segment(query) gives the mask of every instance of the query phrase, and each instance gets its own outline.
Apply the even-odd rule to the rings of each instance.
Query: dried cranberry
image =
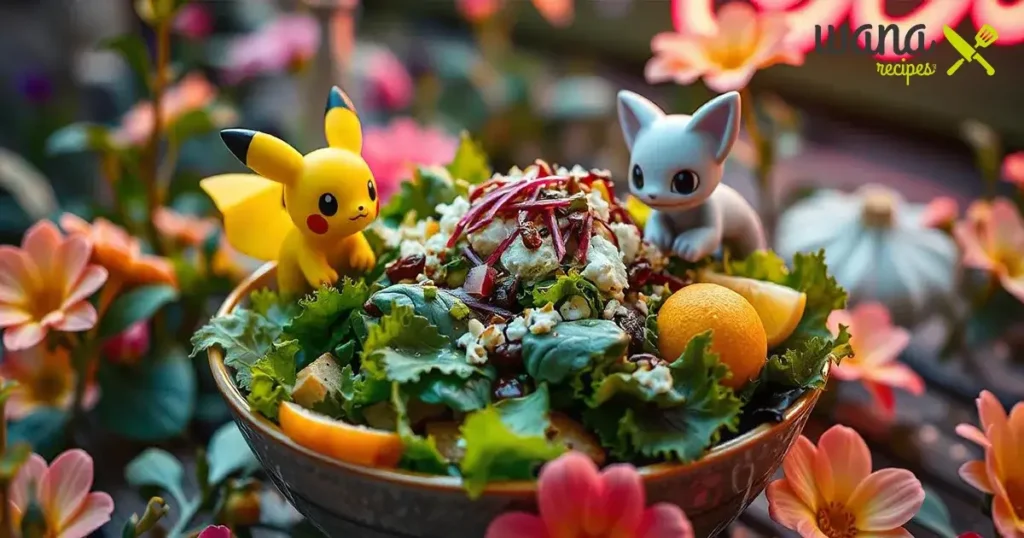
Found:
[[[501,400],[513,398],[520,398],[524,396],[525,392],[522,384],[515,378],[507,378],[503,379],[499,379],[494,388],[493,395],[496,400]]]
[[[541,246],[543,242],[543,237],[541,236],[540,229],[534,222],[526,222],[520,226],[520,229],[523,242],[526,247],[531,250],[535,250]]]
[[[637,289],[643,287],[651,279],[652,273],[652,268],[649,262],[643,260],[639,260],[631,265],[628,270],[628,277],[629,287],[632,289]]]
[[[514,310],[517,304],[517,297],[519,285],[519,279],[516,277],[507,277],[498,283],[492,295],[491,302],[494,305],[507,310]]]
[[[496,347],[490,355],[490,360],[501,372],[508,373],[519,373],[522,369],[523,365],[522,360],[522,343],[517,341],[511,342],[506,341]]]
[[[413,280],[424,271],[426,259],[424,255],[417,254],[397,260],[386,269],[386,273],[389,279],[393,282],[398,282],[404,280]]]
[[[643,353],[644,347],[646,318],[638,311],[634,309],[625,309],[625,312],[616,315],[614,320],[630,337],[629,351],[633,354],[639,353]]]

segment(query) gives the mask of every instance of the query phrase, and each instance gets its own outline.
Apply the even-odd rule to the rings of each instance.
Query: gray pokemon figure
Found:
[[[721,182],[724,163],[739,134],[741,98],[735,91],[723,94],[704,104],[692,115],[666,115],[658,106],[638,94],[623,90],[618,93],[618,114],[624,137],[631,154],[629,186],[631,193],[653,209],[644,230],[645,239],[665,251],[672,251],[686,261],[695,262],[717,252],[724,242],[730,247],[730,254],[740,258],[767,247],[765,234],[758,214],[738,192]]]

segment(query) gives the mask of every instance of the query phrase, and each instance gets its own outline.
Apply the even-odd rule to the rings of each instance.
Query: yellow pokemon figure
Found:
[[[221,136],[225,144],[240,161],[259,175],[229,174],[210,177],[201,181],[201,186],[222,213],[227,239],[236,250],[257,259],[278,261],[279,292],[288,295],[300,294],[312,287],[334,284],[341,274],[353,274],[370,270],[376,263],[375,254],[361,231],[378,217],[380,207],[377,186],[368,165],[360,156],[362,141],[361,125],[352,103],[338,87],[330,91],[325,114],[325,131],[328,147],[302,155],[287,143],[269,134],[241,129],[222,130]]]

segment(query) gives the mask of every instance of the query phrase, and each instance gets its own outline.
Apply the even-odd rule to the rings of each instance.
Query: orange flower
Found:
[[[918,511],[923,503],[925,494],[920,482],[911,471],[890,468],[872,472],[872,457],[864,441],[853,429],[837,424],[824,433],[816,446],[804,436],[799,437],[785,458],[783,464],[784,478],[770,483],[766,493],[769,504],[769,513],[773,520],[807,538],[902,537],[911,538],[911,534],[902,528]]]
[[[570,24],[574,17],[574,0],[532,0],[533,4],[544,19],[554,26],[564,27]],[[461,16],[470,22],[477,23],[491,18],[504,5],[504,0],[458,0],[456,6]]]
[[[11,420],[18,420],[27,416],[42,407],[52,407],[65,410],[70,408],[73,403],[77,375],[71,364],[67,348],[59,347],[51,351],[44,342],[27,349],[6,353],[0,367],[0,377],[18,382],[6,404],[6,417]],[[99,393],[96,385],[91,378],[88,382],[83,402],[85,409],[90,409],[98,400]]]
[[[860,381],[872,395],[878,405],[890,416],[894,410],[895,402],[892,388],[901,388],[915,395],[921,395],[924,390],[924,381],[908,367],[898,362],[898,356],[910,342],[910,334],[905,328],[893,326],[889,311],[881,303],[862,303],[850,311],[845,310],[833,311],[828,320],[828,327],[837,335],[839,325],[847,326],[851,335],[850,342],[854,355],[843,360],[841,364],[832,369],[832,375],[843,381]]]
[[[999,198],[991,202],[976,201],[969,207],[965,221],[955,224],[953,233],[962,251],[963,262],[965,266],[989,272],[997,277],[1005,290],[1024,302],[1024,219],[1011,201]]]
[[[107,268],[111,275],[111,279],[124,284],[140,285],[161,283],[176,286],[177,281],[173,266],[166,258],[142,254],[139,241],[122,228],[103,218],[98,218],[91,224],[73,214],[65,213],[60,218],[60,226],[73,235],[79,235],[90,240],[94,246],[93,251],[93,261]]]
[[[161,103],[162,124],[165,129],[172,125],[179,118],[189,112],[205,108],[211,104],[217,95],[217,89],[198,73],[186,75],[176,86],[169,88],[163,96]],[[155,119],[153,103],[146,101],[137,104],[123,116],[120,126],[112,134],[112,139],[117,146],[141,146],[147,141],[152,133]]]
[[[155,213],[153,219],[154,224],[161,235],[171,240],[185,245],[194,246],[201,245],[219,226],[218,220],[211,218],[200,218],[179,213],[167,207],[161,207]]]
[[[985,449],[985,459],[966,462],[959,470],[960,478],[983,493],[993,495],[992,516],[997,531],[1004,538],[1024,538],[1024,457],[1020,454],[1024,443],[1024,402],[1017,403],[1008,415],[994,395],[983,390],[976,401],[982,429],[968,424],[958,424],[956,431],[963,437],[979,444]]]
[[[777,64],[802,65],[805,53],[787,44],[786,39],[789,28],[783,13],[759,12],[751,5],[741,2],[731,2],[718,10],[718,30],[708,35],[668,32],[655,35],[650,44],[654,57],[646,64],[645,77],[649,83],[672,82],[687,86],[702,77],[709,88],[720,93],[743,89],[756,71]]]
[[[43,341],[50,329],[69,332],[78,332],[92,329],[98,318],[96,310],[87,299],[107,281],[108,272],[104,268],[88,264],[92,248],[87,238],[73,237],[65,238],[51,221],[40,221],[26,232],[20,249],[12,246],[0,246],[0,328],[5,329],[3,344],[9,350],[27,349]]]
[[[1019,188],[1024,189],[1024,151],[1008,155],[1004,158],[1002,166],[1002,175],[1006,181],[1016,184]]]

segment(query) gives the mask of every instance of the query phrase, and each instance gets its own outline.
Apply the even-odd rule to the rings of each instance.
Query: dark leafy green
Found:
[[[390,313],[392,304],[411,306],[416,314],[425,318],[437,328],[438,332],[454,340],[463,335],[467,330],[467,317],[459,319],[452,315],[452,310],[462,303],[459,299],[444,289],[433,288],[433,298],[428,298],[422,285],[402,284],[395,284],[376,292],[370,297],[369,302],[384,314]]]
[[[458,195],[453,178],[447,169],[440,167],[427,167],[419,166],[416,170],[411,181],[405,181],[401,183],[400,191],[394,194],[388,204],[382,208],[381,215],[386,224],[396,226],[411,215],[418,219],[424,219],[428,217],[436,217],[436,206],[443,203],[451,203]]]
[[[256,312],[246,309],[237,309],[229,315],[215,318],[199,329],[191,338],[193,349],[189,357],[195,357],[198,353],[217,345],[224,350],[224,363],[235,370],[239,387],[248,391],[251,385],[251,366],[267,353],[281,333],[281,327]]]
[[[276,420],[278,415],[278,408],[282,402],[291,401],[290,392],[296,381],[296,354],[302,349],[297,340],[291,340],[277,344],[252,366],[252,378],[250,391],[247,397],[248,403],[254,410],[271,419]]]
[[[418,435],[414,432],[409,424],[406,396],[402,393],[400,385],[396,383],[392,385],[391,401],[396,414],[397,431],[403,443],[404,451],[400,466],[409,470],[433,474],[448,474],[452,464],[440,452],[437,447],[436,441],[432,436],[424,437]]]
[[[556,279],[540,283],[533,287],[530,296],[530,304],[525,306],[542,307],[548,303],[553,303],[556,308],[561,306],[564,301],[572,296],[579,295],[585,298],[591,310],[591,317],[598,318],[603,309],[603,305],[598,287],[588,280],[582,277],[578,271],[572,270],[568,274],[556,276]]]
[[[576,321],[559,323],[552,332],[541,334],[528,333],[522,340],[522,356],[527,373],[539,382],[561,383],[575,373],[590,367],[615,361],[624,355],[629,342],[629,336],[612,321],[588,319]]]
[[[346,279],[336,287],[322,287],[313,294],[298,301],[301,311],[285,328],[285,338],[299,340],[302,352],[300,363],[305,364],[311,362],[324,353],[331,352],[344,343],[353,339],[353,323],[360,314],[362,306],[369,296],[369,290],[365,282]]]

